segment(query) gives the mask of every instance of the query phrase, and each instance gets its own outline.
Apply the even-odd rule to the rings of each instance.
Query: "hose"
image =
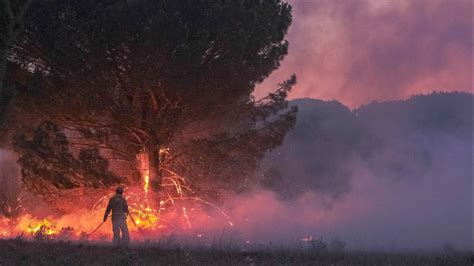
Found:
[[[104,220],[96,229],[95,229],[90,233],[85,236],[85,238],[88,238],[89,237],[99,229],[106,221],[108,217],[105,219]]]

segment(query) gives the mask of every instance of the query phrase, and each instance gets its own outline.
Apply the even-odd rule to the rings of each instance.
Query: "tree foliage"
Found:
[[[58,126],[50,122],[43,123],[30,134],[20,134],[15,137],[13,145],[20,158],[18,161],[22,169],[22,177],[24,182],[30,190],[42,194],[48,193],[51,184],[57,189],[70,189],[82,186],[90,186],[94,187],[107,186],[122,181],[120,177],[108,170],[108,161],[101,157],[97,148],[81,149],[77,157],[73,155],[69,148],[69,143],[66,135],[62,132]]]
[[[246,177],[266,151],[280,144],[286,131],[294,124],[296,109],[287,109],[286,95],[297,80],[292,77],[266,98],[256,100],[251,96],[255,86],[276,69],[287,52],[288,44],[284,37],[291,22],[291,6],[279,0],[251,1],[226,1],[214,0],[200,1],[148,0],[114,1],[78,0],[64,1],[36,1],[29,12],[24,31],[10,51],[10,56],[15,64],[33,73],[34,87],[22,94],[16,108],[53,122],[82,140],[68,142],[73,146],[91,146],[127,162],[135,161],[139,153],[145,151],[149,156],[152,187],[159,188],[164,165],[171,162],[176,165],[195,165],[190,171],[210,179],[219,178],[229,180],[232,171],[239,170],[231,166],[237,160]],[[168,162],[159,151],[164,148],[173,148],[173,154],[179,154],[179,164],[173,155]],[[65,177],[63,181],[53,181],[66,188],[71,186]]]

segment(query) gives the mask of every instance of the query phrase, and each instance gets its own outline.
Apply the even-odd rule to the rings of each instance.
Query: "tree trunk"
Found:
[[[4,84],[6,70],[7,60],[6,62],[7,49],[4,45],[0,44],[0,91],[1,89],[0,94],[1,95],[3,94],[4,86],[6,87]]]
[[[149,145],[151,146],[147,149],[149,165],[149,183],[153,191],[157,192],[161,190],[161,186],[162,180],[161,181],[160,160],[160,150],[159,145]]]
[[[1,19],[2,29],[0,29],[0,88],[2,93],[6,86],[5,86],[4,82],[7,65],[7,56],[8,50],[13,40],[15,32],[15,15],[20,15],[20,14],[14,14],[14,10],[12,8],[12,0],[0,0],[0,15]],[[26,11],[26,6],[20,7],[17,13],[21,13],[21,16],[24,14],[23,11]],[[18,23],[22,17],[18,17]]]
[[[7,58],[8,50],[11,40],[11,36],[9,30],[5,35],[0,37],[0,50],[0,101],[2,110],[0,110],[1,114],[5,113],[4,107],[5,109],[8,102],[7,96],[9,94],[7,93],[8,87],[9,84],[5,83],[7,64]]]

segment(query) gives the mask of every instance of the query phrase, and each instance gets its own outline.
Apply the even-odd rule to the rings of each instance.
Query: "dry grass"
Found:
[[[0,240],[0,265],[464,265],[473,265],[473,259],[472,254],[464,253],[394,253],[368,252],[319,252],[311,249],[299,250],[280,249],[252,251],[243,251],[236,248],[229,249],[221,248],[192,248],[164,248],[156,245],[140,246],[129,248],[120,248],[103,245],[96,245],[61,242],[51,242],[39,241],[29,242],[21,239],[13,240]]]

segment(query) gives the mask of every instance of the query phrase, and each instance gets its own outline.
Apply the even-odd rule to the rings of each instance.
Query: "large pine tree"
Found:
[[[254,88],[276,69],[287,52],[288,44],[284,37],[291,23],[291,6],[279,0],[248,0],[234,1],[212,0],[197,1],[153,0],[108,1],[87,0],[53,1],[36,1],[29,10],[24,31],[9,51],[10,62],[31,73],[30,87],[22,92],[16,103],[17,119],[31,119],[50,120],[65,130],[71,147],[95,147],[116,160],[126,161],[130,170],[136,170],[137,155],[143,152],[149,155],[151,186],[159,191],[163,170],[181,171],[194,176],[196,183],[219,179],[220,186],[243,184],[266,151],[280,144],[285,134],[294,125],[296,109],[287,109],[286,95],[296,81],[294,76],[279,85],[275,92],[262,99],[256,100],[251,96]],[[171,153],[163,153],[163,148],[169,148]],[[88,182],[71,182],[88,186]]]

